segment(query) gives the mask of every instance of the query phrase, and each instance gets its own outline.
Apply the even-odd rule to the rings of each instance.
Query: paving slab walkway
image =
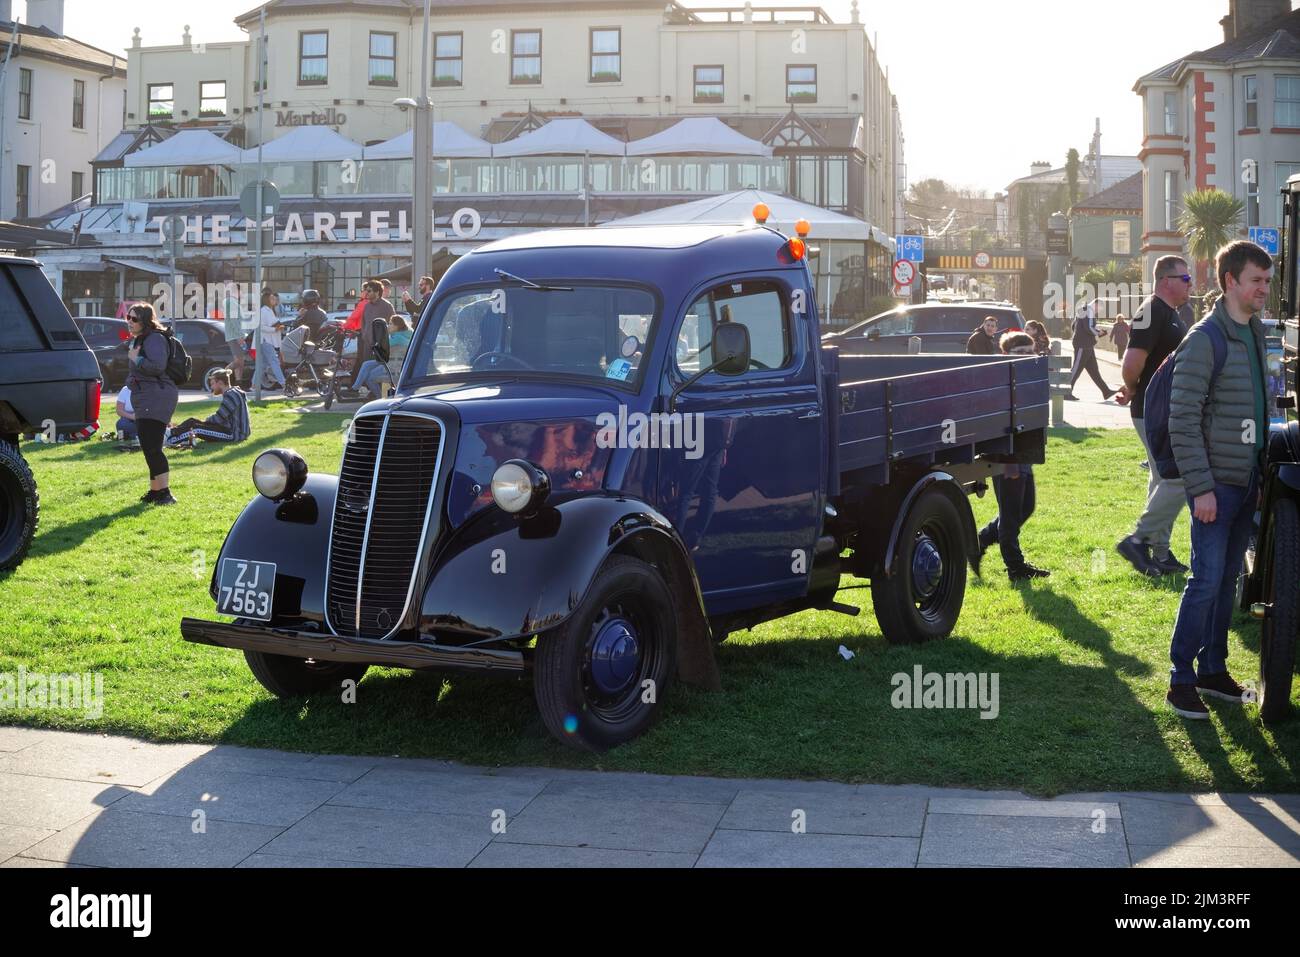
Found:
[[[410,867],[721,867],[752,866],[991,867],[1300,866],[1300,794],[1259,795],[1136,793],[1075,794],[1044,801],[1016,792],[773,780],[722,779],[540,768],[478,768],[431,760],[290,753],[220,745],[160,744],[97,734],[0,727],[0,859],[2,867]]]

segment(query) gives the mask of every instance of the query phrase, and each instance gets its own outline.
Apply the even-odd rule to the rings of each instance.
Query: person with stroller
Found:
[[[173,427],[171,436],[167,443],[169,448],[194,447],[195,439],[219,442],[241,442],[252,434],[246,395],[237,385],[232,385],[232,372],[229,368],[212,371],[209,378],[214,396],[221,399],[221,404],[216,412],[204,419],[188,418]]]

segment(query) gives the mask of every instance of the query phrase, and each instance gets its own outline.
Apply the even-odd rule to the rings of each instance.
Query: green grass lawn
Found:
[[[1164,709],[1169,640],[1182,580],[1142,581],[1112,550],[1144,500],[1146,477],[1133,433],[1055,432],[1045,467],[1038,468],[1039,509],[1022,538],[1029,559],[1054,570],[1051,580],[1017,590],[1008,585],[995,549],[986,557],[984,582],[973,582],[954,637],[928,646],[893,648],[881,639],[865,582],[848,582],[840,600],[862,605],[860,617],[809,612],[733,636],[718,652],[724,690],[717,695],[676,687],[667,696],[664,720],[646,737],[600,758],[571,752],[545,735],[528,684],[373,669],[359,687],[355,706],[326,695],[282,704],[255,683],[238,652],[184,643],[177,628],[181,616],[214,616],[206,585],[224,534],[252,492],[249,475],[255,453],[274,444],[294,446],[320,471],[334,471],[341,455],[344,415],[301,415],[272,406],[253,410],[254,442],[173,454],[172,485],[181,505],[159,511],[136,502],[146,486],[143,458],[99,441],[67,446],[25,445],[44,499],[41,528],[28,561],[0,583],[0,672],[103,672],[106,710],[99,721],[54,710],[0,710],[0,722],[122,733],[160,740],[216,741],[308,751],[444,757],[479,764],[536,764],[663,772],[1022,788],[1041,793],[1102,789],[1200,790],[1295,790],[1300,759],[1300,718],[1272,730],[1261,725],[1256,708],[1211,704],[1213,720],[1192,726]],[[976,711],[894,710],[891,677],[919,664],[928,672],[990,672],[999,674],[1000,715],[983,721]],[[1257,677],[1258,627],[1240,618],[1231,638],[1230,664],[1239,680]],[[1173,546],[1185,560],[1189,550],[1185,517]],[[974,505],[981,523],[995,510],[991,495]],[[842,644],[857,654],[847,662],[836,652]]]

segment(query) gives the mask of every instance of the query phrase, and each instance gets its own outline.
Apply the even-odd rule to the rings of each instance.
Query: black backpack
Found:
[[[171,330],[164,333],[168,343],[168,356],[165,373],[179,388],[189,382],[192,376],[193,365],[192,360],[181,341]]]
[[[1151,465],[1163,479],[1177,479],[1181,477],[1173,452],[1169,431],[1169,421],[1173,373],[1176,357],[1182,345],[1168,355],[1152,376],[1146,388],[1144,400],[1144,426],[1152,460]],[[1213,362],[1210,386],[1212,390],[1226,363],[1228,344],[1225,334],[1210,317],[1195,325],[1182,342],[1190,340],[1193,334],[1203,333],[1209,338],[1213,352]]]

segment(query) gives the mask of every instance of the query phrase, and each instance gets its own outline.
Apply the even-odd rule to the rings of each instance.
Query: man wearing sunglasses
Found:
[[[1150,461],[1154,461],[1147,446],[1144,418],[1144,398],[1147,387],[1154,373],[1185,337],[1187,330],[1177,312],[1189,302],[1192,278],[1186,260],[1177,256],[1164,256],[1154,266],[1154,294],[1143,303],[1133,320],[1128,346],[1123,358],[1122,371],[1124,385],[1116,399],[1122,405],[1129,404],[1135,428]],[[1133,533],[1119,542],[1115,548],[1139,573],[1152,577],[1188,572],[1188,568],[1168,550],[1174,522],[1186,504],[1184,482],[1180,479],[1162,479],[1154,465],[1150,470],[1147,503]]]

